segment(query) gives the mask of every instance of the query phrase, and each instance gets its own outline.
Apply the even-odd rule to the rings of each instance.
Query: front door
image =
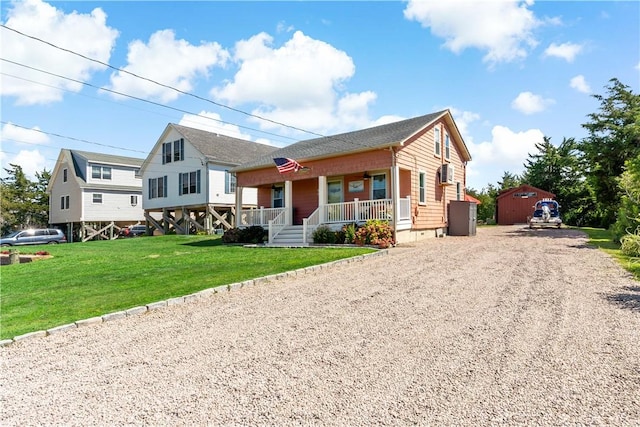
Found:
[[[336,221],[340,219],[341,207],[339,204],[343,202],[343,185],[342,180],[336,180],[332,181],[327,181],[327,199],[328,203],[327,210],[327,221]]]

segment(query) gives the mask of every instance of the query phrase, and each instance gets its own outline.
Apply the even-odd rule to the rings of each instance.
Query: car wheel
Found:
[[[12,245],[5,243],[4,243],[0,245],[2,247],[9,247]]]
[[[56,241],[52,241],[48,242],[48,244],[58,244],[58,242]]]

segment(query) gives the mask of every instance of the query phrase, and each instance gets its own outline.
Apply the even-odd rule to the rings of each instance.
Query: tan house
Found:
[[[448,225],[448,205],[451,200],[465,200],[466,166],[471,157],[449,109],[430,114],[353,132],[301,141],[230,169],[236,176],[236,210],[241,213],[236,221],[238,226],[260,225],[269,229],[269,244],[306,244],[312,242],[312,232],[322,223],[337,229],[347,223],[363,223],[370,219],[388,220],[393,227],[397,243],[416,241],[445,233]],[[257,188],[257,209],[244,209],[240,207],[243,190]],[[275,157],[293,160],[303,167],[280,173],[274,161]]]

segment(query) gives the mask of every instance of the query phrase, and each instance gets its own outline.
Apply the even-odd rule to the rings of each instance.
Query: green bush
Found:
[[[345,244],[351,244],[355,243],[355,238],[357,226],[355,226],[357,225],[352,223],[352,224],[343,225],[342,230],[344,234],[344,240],[343,240]]]
[[[313,239],[314,243],[328,244],[332,244],[336,243],[336,233],[327,226],[325,225],[320,225],[314,230],[313,235]]]
[[[639,226],[633,234],[626,234],[620,239],[621,243],[621,247],[620,248],[622,253],[630,257],[640,257],[640,228]]]
[[[223,242],[228,244],[239,243],[248,243],[257,244],[262,243],[266,240],[267,236],[265,229],[260,226],[252,226],[247,228],[233,228],[228,230],[223,234],[222,239]]]
[[[393,245],[395,243],[393,239],[393,231],[388,222],[380,220],[368,220],[363,227],[358,228],[355,234],[355,243],[361,245],[375,245],[381,248],[386,248]]]

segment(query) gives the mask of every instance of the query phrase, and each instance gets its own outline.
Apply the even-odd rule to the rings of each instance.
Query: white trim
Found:
[[[427,205],[427,173],[423,170],[418,170],[418,205],[424,206]],[[420,183],[420,179],[421,175],[423,176],[423,180],[424,198],[421,198],[420,189],[421,191]]]

